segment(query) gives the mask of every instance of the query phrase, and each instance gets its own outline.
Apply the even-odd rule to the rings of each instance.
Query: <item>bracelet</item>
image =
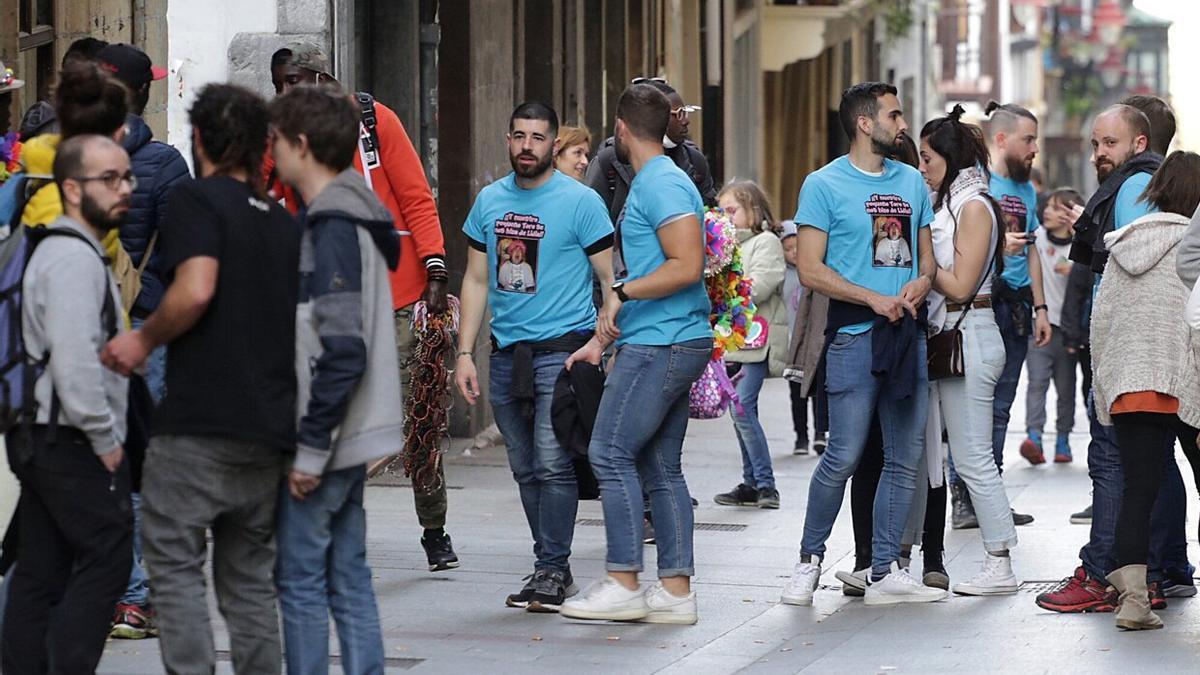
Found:
[[[1035,315],[1038,310],[1046,310],[1048,313],[1048,305],[1044,304],[1039,304],[1041,305],[1035,305],[1033,308]]]
[[[456,353],[456,358],[458,358],[465,355],[473,358],[475,352],[471,351],[460,351]]]

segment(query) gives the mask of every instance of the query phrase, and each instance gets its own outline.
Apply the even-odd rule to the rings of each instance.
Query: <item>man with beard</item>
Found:
[[[688,139],[691,113],[701,110],[698,106],[686,105],[681,95],[662,78],[640,78],[633,79],[633,84],[645,84],[656,88],[666,96],[671,107],[667,130],[663,139],[664,153],[692,180],[706,205],[715,205],[717,191],[705,156],[695,143]],[[611,221],[616,222],[626,201],[635,172],[628,162],[622,161],[616,153],[614,138],[610,137],[603,142],[595,158],[589,165],[585,182],[601,196],[607,206]]]
[[[583,184],[555,170],[552,163],[557,144],[558,118],[554,110],[537,101],[519,105],[511,115],[507,140],[513,173],[481,189],[463,227],[470,247],[461,298],[461,322],[455,373],[456,386],[471,406],[480,394],[474,351],[486,307],[491,309],[490,400],[498,428],[505,439],[509,461],[533,539],[535,559],[533,574],[521,590],[508,596],[505,604],[533,612],[557,612],[564,600],[577,592],[569,564],[579,494],[571,456],[556,438],[551,425],[551,407],[556,382],[568,358],[592,339],[598,316],[591,295],[593,271],[608,289],[613,279],[612,256],[613,230],[600,198]],[[522,284],[513,283],[513,265],[522,268]]]
[[[8,460],[20,481],[18,565],[13,573],[4,624],[2,670],[13,673],[93,672],[99,662],[115,604],[126,586],[132,561],[132,515],[129,466],[124,457],[128,379],[101,368],[99,355],[106,342],[120,331],[118,287],[106,264],[100,240],[123,221],[136,183],[126,152],[110,138],[83,134],[61,142],[53,164],[54,179],[62,195],[63,211],[30,257],[23,280],[22,324],[26,350],[33,358],[48,358],[45,370],[37,376],[34,389],[37,414],[29,436],[20,426],[7,436]]]
[[[1138,96],[1106,109],[1095,119],[1092,136],[1092,159],[1100,186],[1084,208],[1078,208],[1071,259],[1096,271],[1095,289],[1108,259],[1102,240],[1105,233],[1122,228],[1154,209],[1139,198],[1163,159],[1158,150],[1167,150],[1174,132],[1174,115],[1160,98]],[[1065,613],[1113,611],[1117,596],[1107,590],[1107,576],[1115,567],[1114,550],[1116,525],[1123,495],[1124,478],[1114,429],[1098,422],[1093,404],[1089,399],[1088,412],[1092,437],[1088,452],[1088,466],[1093,488],[1091,507],[1080,514],[1088,516],[1091,524],[1088,543],[1080,550],[1080,566],[1056,588],[1038,596],[1035,602],[1042,608]],[[1165,462],[1162,482],[1151,520],[1151,556],[1148,575],[1153,609],[1166,607],[1166,597],[1184,597],[1196,594],[1191,568],[1187,560],[1184,517],[1186,493],[1176,462]],[[1159,128],[1151,127],[1151,114]],[[1180,246],[1181,254],[1186,248],[1186,242]]]
[[[933,214],[926,185],[917,169],[887,158],[907,128],[894,85],[869,81],[844,91],[838,115],[851,144],[849,153],[806,177],[794,221],[799,228],[798,264],[802,285],[831,298],[825,366],[830,415],[830,441],[812,478],[799,561],[781,599],[788,604],[811,605],[828,539],[842,503],[845,486],[859,462],[876,413],[883,429],[884,466],[874,503],[871,573],[865,603],[880,605],[941,600],[946,592],[924,586],[899,565],[900,541],[916,487],[917,466],[923,456],[928,399],[924,322],[925,302],[935,269],[930,229]],[[875,223],[881,217],[897,219],[903,227],[899,237],[911,249],[908,264],[882,265],[874,262]]]
[[[1005,346],[1005,366],[996,386],[993,407],[993,451],[997,468],[1002,471],[1004,447],[1011,410],[1029,346],[1031,328],[1035,345],[1045,346],[1052,335],[1040,279],[1040,268],[1036,253],[1028,256],[1028,247],[1039,224],[1037,217],[1037,193],[1029,178],[1038,149],[1038,120],[1029,110],[1014,104],[1002,105],[992,100],[984,111],[990,116],[988,127],[991,137],[990,191],[1004,214],[1005,249],[1004,270],[994,283],[992,291],[992,306]],[[979,527],[965,485],[959,478],[951,461],[949,470],[952,504],[951,524],[954,529]],[[1045,463],[1039,437],[1022,444],[1021,453],[1033,464]],[[1032,516],[1013,512],[1015,525],[1026,525],[1035,520]]]

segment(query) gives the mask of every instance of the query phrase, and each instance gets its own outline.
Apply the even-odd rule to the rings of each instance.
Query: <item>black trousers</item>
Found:
[[[1198,430],[1183,423],[1177,415],[1169,414],[1136,412],[1114,415],[1113,419],[1124,478],[1123,497],[1116,527],[1115,568],[1133,564],[1148,564],[1151,516],[1162,480],[1163,466],[1167,452],[1174,452],[1173,437],[1178,439],[1195,473],[1200,467],[1200,450],[1197,446]]]
[[[828,413],[824,395],[815,395],[805,399],[801,394],[803,388],[801,383],[789,382],[790,400],[793,426],[797,439],[807,439],[809,418],[808,411],[810,400],[812,409],[814,422],[814,433],[828,433]]]
[[[861,459],[851,481],[851,512],[855,542],[856,570],[870,567],[872,558],[873,514],[874,502],[884,463],[882,431],[877,418],[870,431]],[[940,556],[944,550],[944,535],[946,515],[946,482],[939,488],[928,487],[928,499],[923,528],[922,553],[927,556],[935,554]]]
[[[56,431],[54,443],[47,443],[45,428],[35,428],[31,444],[18,430],[7,437],[9,461],[21,484],[18,507],[20,536],[17,557],[5,610],[2,643],[2,669],[5,674],[93,673],[101,657],[116,604],[127,584],[132,564],[132,510],[130,500],[130,475],[127,461],[114,475],[106,470],[81,432],[62,426]]]

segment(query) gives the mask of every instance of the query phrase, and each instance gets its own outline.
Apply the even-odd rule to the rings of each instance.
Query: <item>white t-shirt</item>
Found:
[[[1039,226],[1034,234],[1035,240],[1034,247],[1037,252],[1041,266],[1043,291],[1048,310],[1048,319],[1052,326],[1060,326],[1063,302],[1072,264],[1068,257],[1071,247],[1070,238],[1064,244],[1058,244],[1051,240],[1045,226]]]

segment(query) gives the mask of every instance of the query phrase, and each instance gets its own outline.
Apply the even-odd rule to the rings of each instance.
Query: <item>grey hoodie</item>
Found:
[[[390,215],[358,173],[350,169],[338,175],[309,205],[302,237],[300,261],[300,296],[297,309],[298,448],[294,468],[313,475],[363,464],[398,452],[403,446],[402,405],[388,270],[396,268],[399,258],[399,240]]]
[[[1104,244],[1110,255],[1094,304],[1091,322],[1091,347],[1094,376],[1093,385],[1097,416],[1102,424],[1111,425],[1110,407],[1122,394],[1149,391],[1170,395],[1179,401],[1179,418],[1190,426],[1200,427],[1200,372],[1196,356],[1200,340],[1184,321],[1184,309],[1189,291],[1174,269],[1177,250],[1188,224],[1187,217],[1169,213],[1153,213],[1138,219],[1128,226],[1105,235]]]
[[[51,236],[39,244],[28,262],[23,280],[23,333],[27,352],[36,359],[48,351],[51,355],[46,371],[36,380],[37,424],[48,424],[52,392],[57,393],[60,404],[59,424],[79,430],[87,436],[95,455],[106,455],[125,442],[128,379],[101,366],[99,354],[110,338],[102,317],[105,292],[112,296],[115,308],[120,308],[120,298],[115,281],[103,260],[102,246],[85,226],[63,214],[51,224],[50,228],[67,228],[83,234],[87,241],[65,236]],[[116,322],[118,332],[125,328],[118,315]]]

